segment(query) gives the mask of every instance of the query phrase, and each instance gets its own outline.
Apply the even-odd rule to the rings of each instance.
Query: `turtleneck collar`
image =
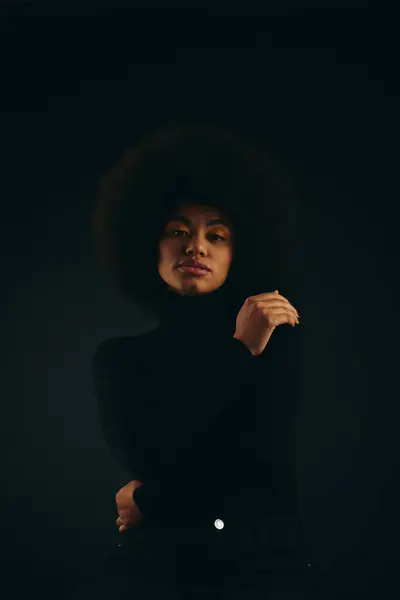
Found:
[[[236,296],[230,284],[226,281],[221,287],[212,292],[195,296],[179,295],[165,287],[164,293],[161,302],[159,321],[159,332],[163,334],[197,339],[211,336],[219,338],[225,337],[228,339],[233,336],[236,326],[236,318],[242,304]]]

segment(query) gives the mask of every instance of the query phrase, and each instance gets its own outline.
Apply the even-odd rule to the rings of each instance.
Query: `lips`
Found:
[[[204,264],[196,261],[185,261],[179,264],[181,265],[178,266],[184,266],[197,268],[202,269],[209,271],[211,271],[211,269]]]

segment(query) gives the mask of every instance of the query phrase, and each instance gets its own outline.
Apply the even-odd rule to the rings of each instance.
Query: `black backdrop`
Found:
[[[94,347],[107,336],[129,335],[153,326],[106,287],[92,254],[89,224],[97,178],[137,137],[176,117],[231,126],[267,144],[290,169],[305,192],[306,302],[300,311],[307,341],[305,364],[308,393],[299,430],[299,472],[302,510],[311,535],[315,563],[326,571],[333,598],[370,598],[397,589],[398,489],[398,282],[398,160],[399,110],[398,46],[395,13],[347,2],[345,7],[281,3],[261,10],[163,7],[161,3],[144,9],[109,8],[107,2],[42,8],[35,2],[10,3],[1,7],[1,162],[2,366],[1,438],[3,449],[1,597],[20,598],[25,593],[63,599],[75,586],[81,573],[118,541],[114,493],[129,479],[113,461],[100,434],[90,372]]]

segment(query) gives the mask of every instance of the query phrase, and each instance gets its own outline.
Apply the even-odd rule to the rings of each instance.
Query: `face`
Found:
[[[188,204],[180,205],[166,224],[159,245],[159,256],[158,271],[162,279],[168,284],[169,288],[179,294],[186,295],[194,295],[212,292],[218,288],[225,282],[232,262],[233,244],[233,235],[232,226],[227,218],[211,206]],[[181,263],[194,260],[205,266],[209,270],[197,270]]]

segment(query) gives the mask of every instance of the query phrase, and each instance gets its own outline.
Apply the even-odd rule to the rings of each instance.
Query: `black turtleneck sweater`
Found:
[[[179,296],[171,292],[166,293],[159,328],[142,335],[107,339],[100,344],[94,356],[93,370],[100,420],[106,441],[119,464],[144,485],[135,490],[133,497],[147,521],[181,524],[183,515],[199,525],[217,516],[233,515],[235,519],[244,519],[261,513],[296,514],[297,496],[294,472],[294,425],[300,392],[296,356],[299,345],[298,329],[285,325],[275,331],[262,354],[255,358],[242,342],[234,338],[237,314],[242,304],[233,302],[227,284],[215,292],[200,296]]]

